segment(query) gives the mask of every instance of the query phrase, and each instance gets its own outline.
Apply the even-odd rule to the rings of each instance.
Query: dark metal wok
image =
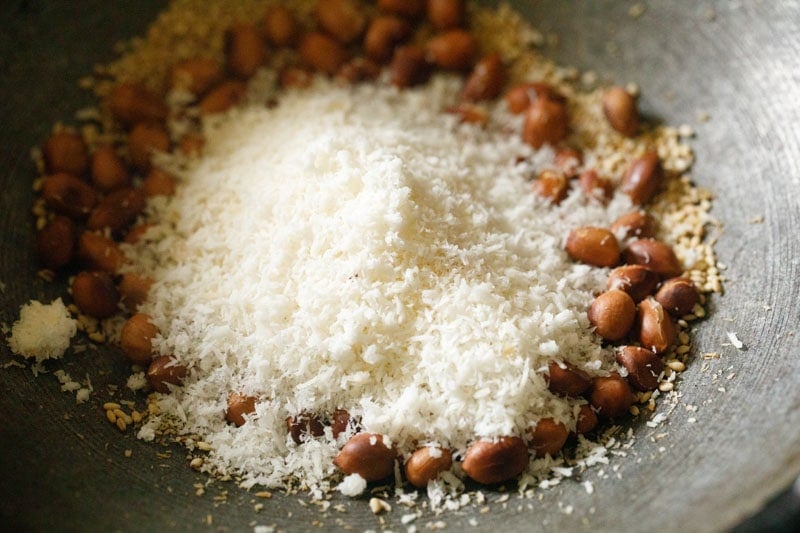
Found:
[[[719,360],[695,361],[681,378],[682,405],[696,405],[697,413],[678,407],[658,430],[636,425],[637,443],[628,457],[613,459],[621,478],[600,479],[595,468],[582,476],[595,484],[590,496],[579,482],[565,482],[533,501],[510,499],[506,510],[494,505],[489,515],[470,511],[435,518],[427,515],[413,522],[421,530],[432,520],[443,520],[451,530],[464,529],[473,517],[481,530],[724,530],[733,527],[791,485],[800,472],[800,252],[796,233],[800,224],[800,5],[796,2],[652,1],[637,20],[627,14],[633,2],[540,0],[512,2],[543,29],[558,32],[560,43],[545,52],[562,63],[593,69],[606,79],[637,82],[642,87],[642,107],[649,117],[673,124],[689,123],[696,127],[694,179],[717,193],[713,214],[725,223],[716,251],[727,268],[726,296],[712,299],[712,317],[699,325],[695,353],[720,352]],[[2,366],[13,358],[4,342],[0,347],[0,523],[18,530],[75,530],[250,529],[256,524],[311,530],[313,519],[333,528],[338,520],[360,530],[382,527],[363,501],[344,501],[347,511],[321,515],[315,507],[299,505],[297,497],[273,496],[259,513],[254,510],[255,498],[232,483],[213,482],[200,497],[193,486],[208,479],[188,469],[183,450],[144,443],[104,422],[100,404],[107,399],[106,386],[124,379],[127,365],[109,350],[90,351],[63,364],[66,371],[78,380],[89,374],[96,392],[88,404],[76,407],[74,395],[62,393],[54,376],[35,379],[28,369]],[[62,290],[35,277],[30,186],[35,173],[28,151],[46,137],[53,121],[66,120],[91,99],[75,84],[96,63],[113,59],[113,42],[143,32],[162,2],[109,3],[96,0],[65,2],[6,0],[0,4],[0,276],[6,288],[0,295],[0,321],[9,324],[16,319],[19,305],[35,298],[48,301]],[[753,530],[777,523],[788,529],[798,524],[786,506],[798,505],[789,492],[777,507],[742,526]],[[400,508],[385,517],[387,526],[402,531]],[[729,346],[726,331],[736,332],[746,345],[742,351]],[[698,114],[708,114],[710,121],[698,122]],[[214,500],[227,490],[225,502]]]

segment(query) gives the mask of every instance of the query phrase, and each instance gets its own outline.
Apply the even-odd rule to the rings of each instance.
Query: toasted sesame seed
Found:
[[[131,418],[134,423],[138,423],[142,421],[142,414],[135,410],[134,409],[131,413]]]
[[[667,366],[671,369],[676,372],[681,372],[685,371],[686,367],[684,363],[680,361],[676,360],[672,360],[667,362]]]
[[[640,411],[638,407],[634,405],[629,408],[629,413],[633,416],[638,416],[640,413]]]
[[[673,390],[675,385],[671,382],[662,382],[661,384],[660,382],[658,389],[662,392],[669,392]]]
[[[691,350],[691,346],[687,345],[683,345],[676,348],[675,353],[679,355],[683,355],[687,353]]]
[[[196,446],[199,450],[204,451],[209,451],[212,449],[211,445],[204,441],[197,441]]]
[[[113,410],[106,410],[106,416],[109,422],[113,424],[117,423],[117,417],[114,413]]]
[[[116,425],[120,431],[125,431],[127,427],[127,423],[126,425],[124,418],[117,418],[116,421]]]
[[[197,470],[202,467],[203,463],[204,463],[203,459],[199,457],[194,457],[190,462],[190,467],[196,470]]]
[[[121,409],[121,405],[119,403],[111,402],[107,402],[103,404],[103,409],[106,410],[110,410]]]

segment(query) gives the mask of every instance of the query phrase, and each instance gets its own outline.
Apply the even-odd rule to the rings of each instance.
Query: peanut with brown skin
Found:
[[[565,104],[548,98],[539,97],[526,109],[523,129],[523,140],[538,150],[545,144],[556,145],[567,137],[569,130],[569,118]]]
[[[653,238],[655,235],[655,222],[651,216],[644,211],[634,211],[623,215],[616,219],[612,224],[610,228],[617,238],[621,241],[631,238]]]
[[[465,16],[465,4],[464,0],[427,0],[427,17],[432,26],[438,30],[445,30],[455,28],[463,25]]]
[[[568,179],[563,173],[552,170],[543,170],[533,183],[534,190],[539,197],[546,199],[553,204],[558,205],[566,198],[568,190]]]
[[[608,290],[615,289],[622,290],[629,294],[636,304],[648,296],[652,295],[658,285],[659,277],[656,273],[640,265],[623,265],[613,270],[609,275],[607,286]]]
[[[43,153],[47,169],[51,174],[63,172],[76,176],[82,176],[87,170],[89,163],[88,149],[83,139],[79,134],[67,131],[59,131],[48,138],[43,147]]]
[[[348,441],[334,460],[334,464],[346,475],[357,473],[368,482],[379,481],[389,476],[393,473],[396,454],[394,447],[389,447],[384,444],[382,435],[367,433],[359,433]]]
[[[40,259],[44,266],[52,270],[56,271],[70,263],[73,257],[76,243],[77,228],[70,218],[58,214],[44,226],[37,236],[37,251]]]
[[[617,289],[613,289],[600,294],[592,303],[588,312],[588,316],[591,323],[595,328],[595,332],[605,340],[618,341],[625,337],[631,329],[636,319],[636,305],[631,297],[625,292]]]
[[[635,97],[621,87],[612,87],[604,93],[602,100],[602,106],[605,116],[612,128],[627,137],[633,137],[638,129],[639,123],[639,115]]]
[[[404,466],[406,477],[411,484],[418,488],[425,488],[429,481],[436,479],[441,472],[449,470],[452,465],[452,451],[444,449],[438,449],[438,456],[434,457],[431,452],[431,447],[424,446],[414,451],[406,462]]]
[[[578,178],[580,186],[584,194],[588,197],[601,202],[607,202],[613,195],[613,184],[607,179],[601,176],[592,168],[581,173]]]
[[[122,267],[126,260],[126,257],[114,240],[100,233],[89,231],[85,231],[78,237],[77,252],[77,257],[88,269],[106,272],[110,274],[114,274]]]
[[[120,335],[120,346],[126,356],[132,363],[140,365],[147,365],[152,358],[153,352],[152,340],[158,333],[157,328],[152,324],[149,315],[138,313],[131,316],[125,323],[122,328]]]
[[[529,455],[527,447],[522,439],[518,437],[501,437],[495,440],[480,440],[473,443],[466,452],[462,465],[462,469],[467,476],[480,483],[487,484],[494,484],[510,480],[522,473],[528,467]]]
[[[634,161],[622,177],[621,184],[621,190],[630,197],[633,203],[639,205],[643,205],[649,202],[660,189],[664,180],[664,174],[660,159],[656,151],[649,151],[640,158]]]
[[[585,434],[591,432],[599,423],[597,415],[590,404],[582,404],[580,408],[576,423],[575,434]]]
[[[182,154],[190,158],[197,157],[202,154],[203,149],[205,146],[205,138],[201,133],[189,132],[184,135],[178,142],[178,146]],[[162,194],[171,195],[171,193],[157,193]]]
[[[320,27],[343,44],[349,44],[361,36],[366,26],[367,20],[363,13],[364,7],[356,0],[319,0],[316,9],[316,16]]]
[[[424,13],[426,5],[426,0],[378,0],[378,7],[381,11],[409,18],[416,18],[420,16]]]
[[[453,29],[434,36],[426,45],[426,57],[433,64],[445,70],[465,71],[473,67],[478,50],[477,43],[474,36],[470,32],[460,29]]]
[[[462,94],[462,99],[472,102],[495,99],[500,93],[507,80],[507,73],[506,68],[499,53],[492,53],[481,58],[476,64],[466,82]]]
[[[646,349],[635,346],[623,346],[616,354],[616,361],[624,367],[628,372],[627,381],[636,389],[640,391],[650,391],[654,390],[658,387],[659,377],[664,368],[664,363],[657,355]]]
[[[687,278],[672,278],[665,281],[656,293],[654,297],[669,313],[675,317],[679,317],[691,313],[695,305],[699,302],[700,298],[699,293],[693,282]]]
[[[208,58],[198,57],[181,61],[172,67],[171,78],[171,86],[173,89],[180,88],[189,92],[196,96],[202,96],[224,79],[224,69],[222,64],[215,60]]]
[[[662,353],[666,351],[674,344],[677,335],[675,326],[668,312],[665,311],[661,304],[651,297],[639,302],[638,309],[639,340],[644,347],[658,353]]]
[[[605,418],[615,418],[627,414],[630,407],[633,403],[635,399],[628,382],[617,373],[612,373],[606,377],[595,377],[593,381],[593,387],[589,397],[590,405],[595,408],[599,416]]]
[[[557,150],[554,156],[554,165],[569,177],[573,177],[577,174],[579,167],[583,165],[583,158],[581,152],[576,149],[568,147],[562,147]]]
[[[587,226],[575,229],[569,234],[566,244],[566,250],[573,259],[593,266],[606,267],[614,266],[619,262],[620,254],[618,242],[611,232],[603,228]]]
[[[279,74],[279,84],[282,89],[301,89],[310,87],[313,80],[313,72],[305,67],[293,66],[286,66]]]
[[[313,32],[306,35],[301,41],[299,48],[299,53],[302,60],[310,66],[319,71],[333,76],[341,67],[345,63],[350,59],[350,54],[338,41],[324,34],[317,32]]]
[[[109,193],[91,212],[86,225],[88,230],[99,230],[107,228],[117,234],[128,228],[142,212],[146,204],[145,194],[140,190],[131,188],[126,188]]]
[[[246,423],[245,415],[250,415],[255,414],[257,398],[237,393],[229,393],[227,400],[227,408],[225,412],[225,417],[227,421],[239,427]]]
[[[151,197],[161,195],[166,196],[170,196],[174,195],[176,188],[176,182],[174,177],[165,171],[157,168],[152,168],[141,184],[141,190],[146,197]]]
[[[64,173],[49,175],[43,182],[42,197],[49,208],[74,220],[79,220],[87,217],[98,200],[98,195],[92,187],[80,179],[72,175]]]
[[[528,446],[534,451],[535,457],[540,458],[546,455],[555,456],[561,451],[569,435],[569,431],[565,425],[556,421],[552,418],[544,418],[539,420],[535,427],[529,434]]]
[[[228,29],[225,36],[225,52],[228,71],[234,76],[241,79],[247,79],[253,76],[256,71],[266,62],[266,49],[265,44],[259,31],[254,25],[245,23],[238,23]]]
[[[103,192],[108,192],[129,186],[131,182],[130,174],[124,162],[111,145],[105,145],[97,148],[93,153],[91,159],[91,180],[94,186],[99,190]]]
[[[481,126],[485,126],[488,124],[489,114],[485,108],[479,105],[468,102],[460,102],[455,106],[448,109],[448,112],[458,115],[463,123],[470,123],[477,124]]]
[[[412,32],[412,27],[406,20],[392,15],[384,15],[376,18],[371,22],[364,39],[364,51],[367,56],[375,61],[382,63],[389,61],[393,54],[395,47],[409,38]]]
[[[575,397],[579,396],[588,390],[592,383],[591,378],[586,372],[568,363],[563,363],[563,366],[556,362],[551,362],[548,367],[548,388],[552,393],[563,396]]]
[[[296,444],[300,444],[310,438],[322,436],[324,433],[324,427],[319,418],[315,415],[304,412],[296,416],[288,417],[286,421],[289,433]]]
[[[294,45],[297,39],[299,32],[299,27],[296,19],[292,11],[283,6],[274,6],[268,9],[264,19],[264,29],[267,40],[273,45],[279,47],[288,47]]]
[[[351,423],[351,417],[348,411],[343,409],[335,409],[331,416],[331,424],[332,434],[334,438],[338,438],[340,434],[345,433],[348,429]]]
[[[395,51],[389,68],[390,72],[390,80],[392,84],[400,88],[406,88],[422,84],[427,82],[431,74],[431,66],[426,60],[424,50],[416,46],[409,45],[398,47]]]
[[[84,271],[77,274],[73,280],[71,287],[73,300],[82,313],[100,319],[114,315],[118,309],[119,294],[110,275],[105,272],[88,272]]]
[[[126,127],[141,122],[161,122],[165,120],[168,114],[168,109],[163,100],[141,84],[133,83],[122,83],[114,88],[108,97],[107,104],[113,116]]]
[[[141,304],[145,302],[153,282],[153,280],[139,273],[129,272],[122,275],[118,287],[121,302],[125,308],[129,311],[135,312]]]
[[[565,101],[564,97],[557,93],[549,84],[542,82],[527,82],[515,86],[506,93],[506,102],[511,113],[515,114],[519,114],[527,110],[533,102],[540,98],[552,100],[558,103],[562,103]]]
[[[361,82],[366,82],[375,80],[380,74],[380,66],[370,59],[359,57],[351,60],[344,64],[336,75],[336,79],[349,84],[353,84]]]
[[[170,393],[169,385],[180,386],[185,378],[188,371],[186,367],[180,364],[172,357],[167,355],[156,357],[151,361],[146,374],[147,381],[151,388],[160,393]]]
[[[151,166],[151,157],[154,152],[168,152],[171,145],[169,134],[164,126],[156,123],[139,123],[134,126],[129,134],[128,143],[129,154],[132,164],[145,173]]]
[[[683,267],[671,247],[665,243],[654,239],[641,239],[630,242],[623,251],[623,259],[626,264],[635,264],[643,266],[666,278],[675,277],[679,276],[683,271]]]
[[[226,111],[238,103],[244,98],[247,88],[245,83],[237,80],[229,80],[223,82],[208,92],[198,105],[200,112],[205,115],[219,113]]]
[[[129,244],[137,244],[141,241],[142,237],[153,225],[144,223],[133,227],[126,234],[122,242]]]

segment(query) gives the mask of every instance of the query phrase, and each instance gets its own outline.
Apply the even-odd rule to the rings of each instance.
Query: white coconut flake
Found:
[[[366,490],[367,484],[366,480],[358,474],[356,473],[345,476],[341,483],[335,488],[344,495],[350,497],[356,497],[361,495]]]
[[[732,345],[736,348],[740,350],[744,349],[744,343],[740,340],[735,332],[727,331],[726,334]]]
[[[77,331],[77,326],[60,297],[49,304],[44,304],[36,300],[32,300],[20,308],[20,318],[12,326],[8,344],[13,353],[28,358],[34,359],[37,364],[49,359],[58,359],[62,357],[69,346],[70,341]]]

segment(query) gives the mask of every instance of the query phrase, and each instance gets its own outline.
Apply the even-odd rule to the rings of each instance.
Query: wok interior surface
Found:
[[[649,118],[673,125],[690,124],[696,129],[694,181],[716,192],[713,214],[725,224],[715,250],[726,267],[726,295],[711,299],[711,317],[698,325],[693,362],[678,381],[682,400],[663,425],[651,429],[642,422],[635,424],[636,443],[627,455],[526,500],[512,494],[506,506],[492,505],[492,513],[480,514],[474,509],[440,516],[425,515],[414,522],[418,530],[439,519],[454,531],[477,519],[478,529],[531,530],[718,530],[731,528],[786,486],[800,473],[800,251],[796,235],[800,214],[800,6],[789,2],[648,2],[639,18],[628,15],[632,2],[539,0],[510,2],[542,30],[559,34],[558,44],[543,50],[562,65],[594,70],[604,81],[635,82],[641,87],[641,108]],[[89,376],[95,391],[87,405],[75,406],[74,394],[62,393],[53,375],[34,377],[30,370],[4,365],[13,359],[5,343],[0,344],[0,521],[23,530],[63,530],[248,529],[257,524],[310,530],[315,519],[330,527],[346,524],[360,530],[384,527],[363,500],[333,499],[347,510],[321,514],[316,506],[297,503],[304,497],[276,494],[256,513],[254,496],[229,483],[213,482],[200,497],[193,485],[209,479],[189,469],[182,449],[144,443],[104,422],[102,410],[108,384],[124,383],[128,365],[111,349],[102,348],[65,361],[62,367],[77,380]],[[126,5],[92,0],[57,2],[13,0],[0,6],[0,93],[3,97],[0,119],[0,225],[2,229],[0,322],[12,324],[21,305],[31,299],[49,301],[63,292],[64,283],[48,284],[37,278],[33,241],[30,148],[44,140],[55,121],[70,122],[74,112],[92,101],[76,84],[97,63],[112,60],[115,41],[142,33],[163,3],[149,0]],[[386,527],[402,530],[401,516],[409,512],[397,507],[384,518]],[[726,332],[735,332],[745,345],[741,351],[731,346]],[[720,352],[719,360],[702,360],[706,352]],[[592,481],[595,491],[590,495],[579,481]],[[501,495],[487,490],[490,502]],[[225,503],[213,499],[227,491]]]

